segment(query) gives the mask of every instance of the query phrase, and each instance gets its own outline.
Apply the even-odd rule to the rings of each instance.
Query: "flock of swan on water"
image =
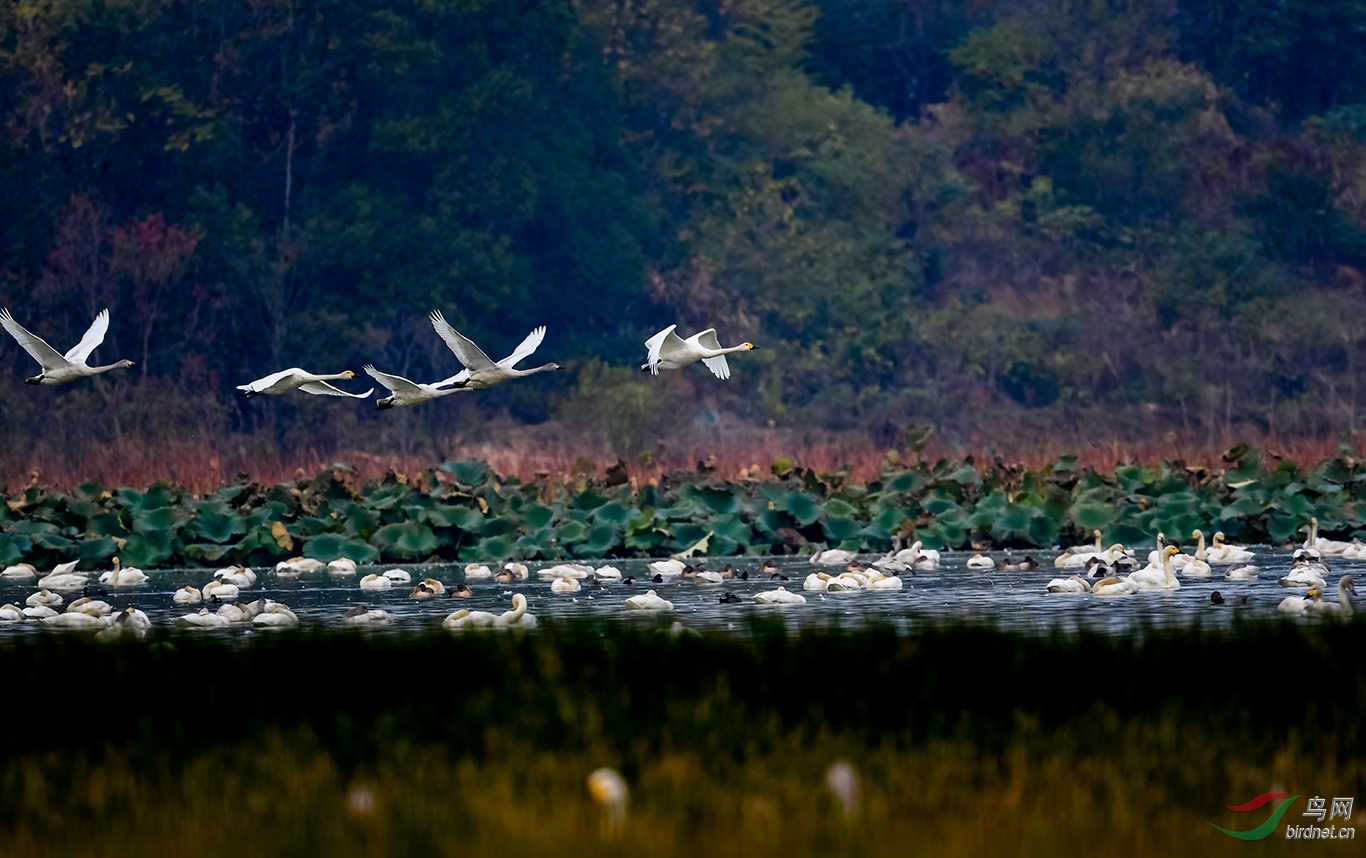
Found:
[[[414,382],[400,376],[381,372],[368,363],[362,369],[388,390],[390,395],[377,400],[377,408],[410,407],[460,391],[479,390],[513,379],[562,368],[553,362],[522,371],[515,366],[535,352],[546,336],[545,326],[536,327],[507,357],[495,363],[474,342],[454,329],[437,309],[428,316],[432,327],[464,367],[459,373],[431,384]],[[90,366],[87,361],[104,339],[109,326],[109,310],[99,313],[78,344],[63,355],[18,323],[7,309],[0,309],[0,324],[41,367],[40,374],[26,379],[26,384],[59,385],[135,364],[126,359],[105,366]],[[718,379],[728,379],[731,373],[725,356],[758,348],[752,342],[723,348],[713,327],[685,339],[676,334],[676,325],[671,325],[645,341],[647,357],[640,370],[657,375],[661,369],[678,369],[701,360]],[[363,399],[375,392],[373,387],[362,393],[349,393],[330,383],[354,379],[354,371],[318,375],[293,366],[236,388],[249,396],[281,394],[296,390],[311,394]]]
[[[1044,585],[1048,594],[1119,597],[1147,591],[1177,591],[1181,579],[1210,579],[1218,566],[1225,581],[1250,581],[1261,576],[1249,548],[1227,544],[1218,532],[1210,546],[1196,529],[1197,549],[1189,556],[1160,534],[1144,568],[1122,544],[1104,547],[1098,530],[1095,544],[1067,549],[1052,562],[1056,569],[1076,571]],[[0,571],[0,578],[18,581],[35,580],[39,590],[27,598],[25,606],[0,605],[0,623],[34,621],[56,628],[95,630],[100,637],[143,636],[152,626],[146,614],[133,606],[117,611],[100,597],[149,583],[145,571],[124,566],[116,556],[110,569],[98,575],[98,590],[91,596],[89,574],[77,571],[78,560],[61,564],[40,579],[34,566],[22,562]],[[587,587],[637,583],[615,566],[564,562],[533,571],[516,560],[493,566],[476,562],[464,566],[464,581],[451,587],[431,576],[417,582],[403,568],[363,574],[355,562],[345,557],[329,562],[297,556],[276,564],[273,574],[282,581],[322,573],[335,579],[357,578],[361,591],[381,591],[412,585],[407,596],[415,600],[472,598],[471,583],[516,584],[534,577],[549,584],[552,595],[573,595]],[[240,600],[258,581],[257,573],[244,565],[219,569],[202,589],[187,585],[174,592],[173,601],[192,610],[176,619],[179,625],[200,628],[226,628],[243,625],[265,628],[292,628],[300,619],[289,607],[273,599]],[[817,593],[901,591],[903,575],[941,568],[940,553],[917,542],[905,549],[895,539],[892,552],[871,558],[841,549],[821,550],[807,558],[811,564],[826,568],[806,574],[800,589]],[[1283,588],[1305,589],[1307,595],[1286,597],[1277,607],[1285,615],[1351,617],[1355,586],[1351,574],[1338,578],[1336,603],[1323,598],[1330,572],[1324,557],[1366,560],[1366,544],[1338,542],[1319,537],[1315,518],[1303,546],[1294,551],[1290,570],[1278,581]],[[728,563],[718,571],[669,557],[648,563],[649,582],[657,584],[688,582],[703,586],[750,580],[751,574]],[[449,630],[533,628],[536,624],[524,593],[512,594],[512,609],[501,613],[458,609],[444,618],[442,625]],[[1039,566],[1031,557],[1015,562],[1008,554],[998,561],[979,552],[965,563],[969,571],[1025,572]],[[391,624],[388,611],[359,604],[341,615],[343,625],[377,627]],[[751,595],[759,606],[804,604],[808,597],[781,584]],[[627,611],[670,611],[675,605],[654,589],[623,599]],[[766,559],[754,575],[758,581],[789,581],[773,559]],[[1210,597],[1215,604],[1247,602],[1248,596],[1224,597],[1216,590]],[[741,603],[741,598],[729,590],[720,597],[721,604]],[[81,592],[81,596],[68,603],[62,593]]]

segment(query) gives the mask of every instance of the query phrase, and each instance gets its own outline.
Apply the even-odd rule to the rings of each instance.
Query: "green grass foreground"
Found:
[[[436,557],[464,562],[666,555],[691,548],[712,555],[785,553],[819,545],[862,551],[886,551],[893,536],[922,540],[926,547],[961,548],[975,543],[1037,547],[1090,541],[1094,530],[1127,545],[1150,543],[1159,531],[1178,541],[1197,527],[1224,531],[1233,542],[1263,543],[1290,540],[1316,515],[1325,535],[1366,535],[1366,464],[1346,455],[1305,466],[1240,447],[1226,454],[1226,469],[1121,464],[1108,474],[1080,467],[1072,456],[1034,470],[1001,462],[978,464],[972,458],[904,464],[891,452],[878,479],[859,485],[844,471],[831,474],[798,468],[786,459],[773,463],[770,474],[728,482],[704,472],[676,473],[649,485],[635,485],[620,466],[595,482],[586,474],[561,482],[500,477],[481,461],[451,461],[409,477],[392,473],[386,479],[362,484],[346,465],[271,487],[242,481],[201,497],[173,485],[111,491],[90,482],[69,495],[33,485],[0,500],[0,563],[31,562],[41,567],[77,558],[88,569],[118,554],[127,567],[192,566],[231,562],[263,566],[298,553],[327,562],[344,556],[360,562],[421,560]]]
[[[648,630],[576,622],[525,636],[372,636],[336,633],[262,637],[240,646],[179,635],[105,647],[73,637],[22,638],[0,644],[0,669],[7,690],[0,752],[0,840],[5,855],[471,855],[1080,854],[1261,854],[1268,846],[1230,840],[1207,824],[1246,829],[1260,822],[1224,809],[1273,788],[1304,795],[1361,795],[1366,784],[1366,684],[1361,625],[1244,625],[1231,632],[1151,630],[1135,641],[1094,635],[1030,636],[974,628],[932,628],[911,638],[887,631],[787,633],[762,624],[745,636],[674,637]],[[632,788],[624,824],[610,828],[584,788],[585,775],[602,764],[619,768]],[[860,776],[860,801],[849,820],[823,785],[824,771],[837,760],[849,760]]]

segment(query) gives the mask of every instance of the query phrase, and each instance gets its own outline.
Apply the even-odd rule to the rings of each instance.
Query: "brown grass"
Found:
[[[203,493],[245,475],[258,482],[273,483],[322,470],[337,462],[349,463],[366,479],[378,478],[391,470],[410,474],[452,458],[486,460],[498,473],[527,480],[542,472],[558,478],[589,464],[599,475],[619,457],[592,435],[551,421],[534,427],[511,423],[486,426],[477,434],[395,439],[355,433],[334,438],[327,445],[283,447],[257,435],[193,436],[183,440],[148,440],[132,433],[75,451],[39,440],[7,450],[0,467],[0,486],[13,490],[35,481],[66,490],[92,479],[106,486],[145,486],[164,479]],[[899,433],[808,431],[730,423],[708,431],[689,430],[659,441],[649,453],[625,458],[630,474],[643,482],[666,472],[689,470],[710,459],[721,478],[735,478],[744,468],[766,473],[775,460],[789,456],[800,466],[830,473],[849,466],[854,480],[867,480],[881,473],[888,449],[897,449],[904,462],[918,456],[902,447]],[[1183,437],[1174,431],[1142,442],[1076,437],[1031,437],[1023,431],[1010,435],[970,432],[932,438],[918,457],[929,460],[973,455],[980,465],[997,459],[1031,468],[1045,467],[1064,455],[1076,455],[1081,465],[1107,472],[1126,460],[1148,464],[1178,460],[1198,467],[1222,467],[1221,453],[1240,441],[1305,464],[1339,454],[1341,441],[1330,437],[1286,439],[1255,434],[1240,438]],[[1360,455],[1366,444],[1350,445]]]

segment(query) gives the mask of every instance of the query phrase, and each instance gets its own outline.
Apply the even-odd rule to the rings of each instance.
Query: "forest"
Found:
[[[268,448],[330,438],[562,423],[594,434],[615,452],[632,457],[678,427],[723,419],[746,425],[878,432],[915,421],[941,427],[1117,437],[1169,432],[1350,437],[1356,433],[1366,294],[1366,0],[369,0],[15,0],[0,10],[0,306],[55,345],[74,343],[99,309],[110,307],[114,324],[97,357],[136,360],[137,368],[54,390],[23,387],[31,362],[8,337],[0,345],[1,455],[17,460],[46,444],[78,455],[92,440],[247,437]],[[288,365],[331,373],[368,363],[420,381],[446,377],[459,367],[425,320],[434,307],[486,348],[503,354],[536,324],[551,327],[540,354],[568,370],[395,415],[307,397],[244,401],[233,387]],[[761,345],[722,383],[703,372],[640,377],[644,338],[671,323]]]

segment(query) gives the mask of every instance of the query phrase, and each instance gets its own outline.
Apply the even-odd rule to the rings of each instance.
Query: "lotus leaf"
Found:
[[[185,557],[207,563],[217,563],[235,547],[230,545],[201,543],[188,544],[182,549],[182,553]]]
[[[303,538],[307,538],[340,529],[341,523],[335,519],[321,519],[308,516],[299,516],[293,523],[294,532]]]
[[[373,546],[359,538],[343,536],[339,534],[329,533],[320,535],[308,540],[303,547],[303,556],[326,562],[346,557],[358,563],[374,562],[380,559],[380,552]],[[276,547],[267,530],[266,537],[272,547]]]
[[[854,540],[858,537],[862,527],[856,520],[845,518],[828,518],[822,527],[827,538],[839,542]]]
[[[1116,512],[1114,505],[1105,505],[1090,503],[1078,503],[1071,508],[1069,516],[1072,522],[1087,532],[1098,529],[1103,530],[1110,526],[1114,520]]]
[[[791,515],[798,525],[804,527],[813,523],[819,519],[823,510],[817,500],[810,495],[800,492],[789,492],[782,497],[776,508],[781,509]]]
[[[397,483],[392,483],[383,486],[372,492],[363,495],[360,503],[365,507],[372,510],[380,511],[392,509],[399,507],[408,499],[412,492],[408,485]]]
[[[824,510],[828,517],[843,518],[853,518],[858,515],[858,511],[854,506],[843,500],[836,498],[832,498],[825,503]]]
[[[473,559],[481,561],[488,561],[501,562],[516,556],[516,541],[507,536],[481,539],[473,553]],[[465,550],[462,549],[462,560],[466,558]]]
[[[480,487],[489,479],[490,469],[486,463],[476,460],[462,460],[460,461],[447,461],[440,466],[440,470],[444,471],[452,475],[458,484],[465,487]]]
[[[532,528],[538,529],[546,527],[553,518],[555,512],[553,508],[534,503],[530,503],[524,506],[520,512],[525,525]],[[604,512],[600,510],[599,514],[600,518]],[[608,505],[605,509],[617,505]]]
[[[40,534],[57,534],[60,529],[53,523],[36,521],[31,519],[26,519],[17,522],[9,528],[8,533],[29,536],[34,536]]]
[[[701,488],[699,495],[704,504],[714,513],[731,513],[737,511],[740,507],[737,488],[728,484],[724,486],[708,486]]]
[[[370,544],[380,549],[384,555],[398,557],[404,559],[416,559],[430,555],[438,546],[437,538],[429,527],[416,521],[408,521],[403,523],[387,525],[377,530],[370,538]]]
[[[564,524],[558,529],[557,540],[559,544],[566,545],[582,541],[586,536],[588,529],[586,525],[581,522],[571,521]]]
[[[164,530],[144,532],[135,532],[128,537],[125,543],[119,550],[117,555],[124,566],[143,568],[152,568],[163,564],[173,556],[171,533]]]

